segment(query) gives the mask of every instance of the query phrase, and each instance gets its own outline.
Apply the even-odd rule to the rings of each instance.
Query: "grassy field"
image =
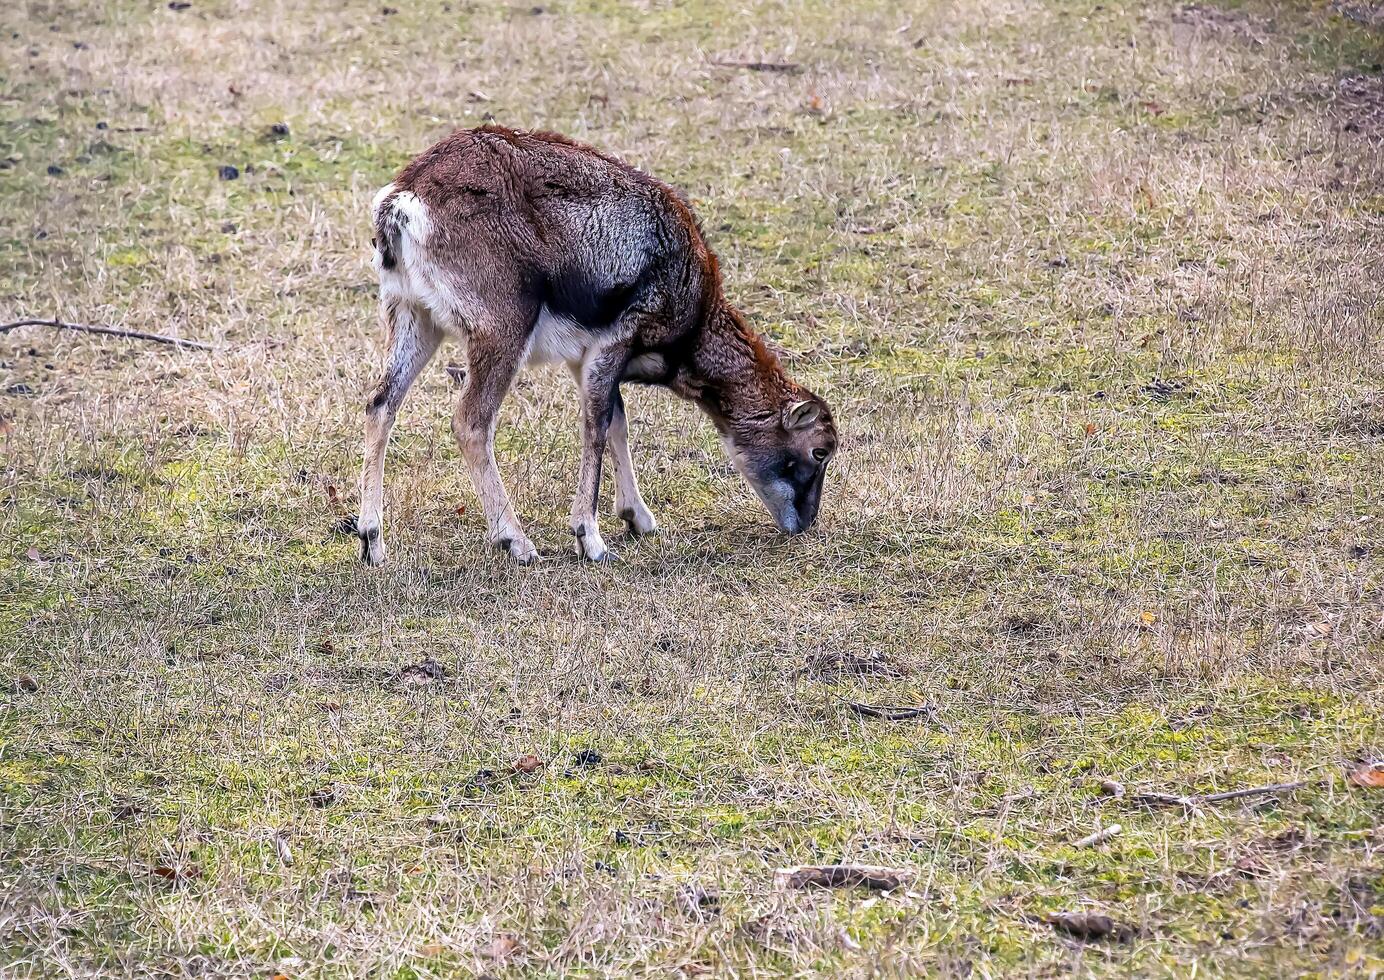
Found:
[[[0,321],[38,315],[177,334],[217,345],[212,354],[26,326],[0,335],[0,974],[147,976],[759,975],[1384,974],[1384,794],[1347,778],[1384,750],[1384,18],[1370,4],[978,3],[789,0],[440,2],[21,0],[0,10]],[[447,427],[456,388],[439,356],[402,411],[386,475],[389,565],[367,570],[335,526],[354,509],[363,403],[379,357],[367,215],[370,197],[406,159],[452,128],[491,119],[592,141],[686,190],[723,262],[729,294],[834,409],[844,437],[817,530],[779,537],[694,410],[659,391],[628,393],[637,466],[662,533],[613,543],[620,561],[596,568],[570,556],[566,516],[578,452],[574,389],[564,373],[527,375],[505,405],[499,465],[545,561],[520,569],[484,546],[484,525]],[[891,892],[779,889],[777,868],[839,860],[911,869],[913,881]],[[1202,794],[1301,780],[1299,790],[1185,807],[1141,803],[1139,794]],[[1049,923],[1057,912],[1104,913],[1130,929],[1083,942]],[[898,722],[858,716],[848,702],[933,705],[931,714]],[[1124,830],[1094,847],[1074,842],[1114,823]]]

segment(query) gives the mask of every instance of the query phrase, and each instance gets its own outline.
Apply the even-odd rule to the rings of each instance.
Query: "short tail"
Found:
[[[394,206],[396,191],[392,184],[384,188],[376,198],[374,213],[375,237],[373,244],[380,256],[380,267],[385,270],[391,270],[397,266],[400,250],[400,241],[403,227],[407,222],[407,215],[399,213]]]

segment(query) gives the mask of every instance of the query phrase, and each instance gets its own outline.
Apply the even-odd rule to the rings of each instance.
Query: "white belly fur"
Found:
[[[541,309],[531,338],[525,364],[530,368],[559,363],[574,364],[581,363],[594,338],[591,333],[567,318],[556,315],[545,305]]]

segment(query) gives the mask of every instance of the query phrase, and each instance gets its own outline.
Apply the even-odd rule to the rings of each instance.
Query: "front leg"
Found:
[[[604,561],[612,557],[599,531],[597,514],[602,462],[606,447],[612,417],[618,399],[617,384],[629,356],[623,346],[607,346],[590,352],[581,365],[579,383],[582,412],[583,437],[577,483],[570,516],[570,524],[574,537],[574,549],[578,556],[594,561]]]
[[[654,533],[657,528],[656,520],[642,498],[633,464],[629,442],[627,414],[618,385],[614,394],[614,403],[609,430],[610,457],[614,465],[615,493],[615,509],[617,514],[626,524],[630,534],[637,536]]]

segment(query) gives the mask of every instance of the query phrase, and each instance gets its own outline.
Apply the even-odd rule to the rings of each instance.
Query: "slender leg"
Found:
[[[493,443],[499,408],[518,370],[524,351],[523,339],[479,335],[473,331],[468,344],[468,369],[465,383],[452,423],[453,432],[467,465],[472,482],[487,520],[489,542],[523,565],[538,558],[537,551],[520,526],[496,466]]]
[[[626,524],[630,533],[637,536],[653,533],[657,527],[656,520],[645,503],[640,492],[630,450],[627,417],[622,396],[617,385],[614,394],[614,403],[608,432],[610,453],[614,468],[615,486],[615,509],[617,514]]]
[[[613,403],[608,433],[608,447],[614,470],[615,488],[615,512],[626,524],[630,534],[637,536],[653,533],[657,530],[657,522],[642,498],[632,460],[629,443],[627,417],[622,395],[617,384],[613,397]],[[580,392],[582,388],[582,364],[572,362],[569,366]]]
[[[618,394],[617,390],[618,380],[628,360],[628,353],[621,344],[591,350],[582,364],[580,381],[582,409],[583,437],[577,484],[570,516],[570,525],[575,538],[574,547],[578,555],[593,561],[607,560],[610,556],[599,530],[597,510],[602,460]]]
[[[382,537],[383,477],[387,445],[398,410],[411,385],[438,348],[441,337],[427,312],[411,305],[391,300],[382,305],[382,317],[385,323],[389,347],[381,377],[367,401],[365,416],[365,445],[360,490],[360,513],[357,524],[362,550],[362,560],[370,566],[384,563],[386,552]]]

